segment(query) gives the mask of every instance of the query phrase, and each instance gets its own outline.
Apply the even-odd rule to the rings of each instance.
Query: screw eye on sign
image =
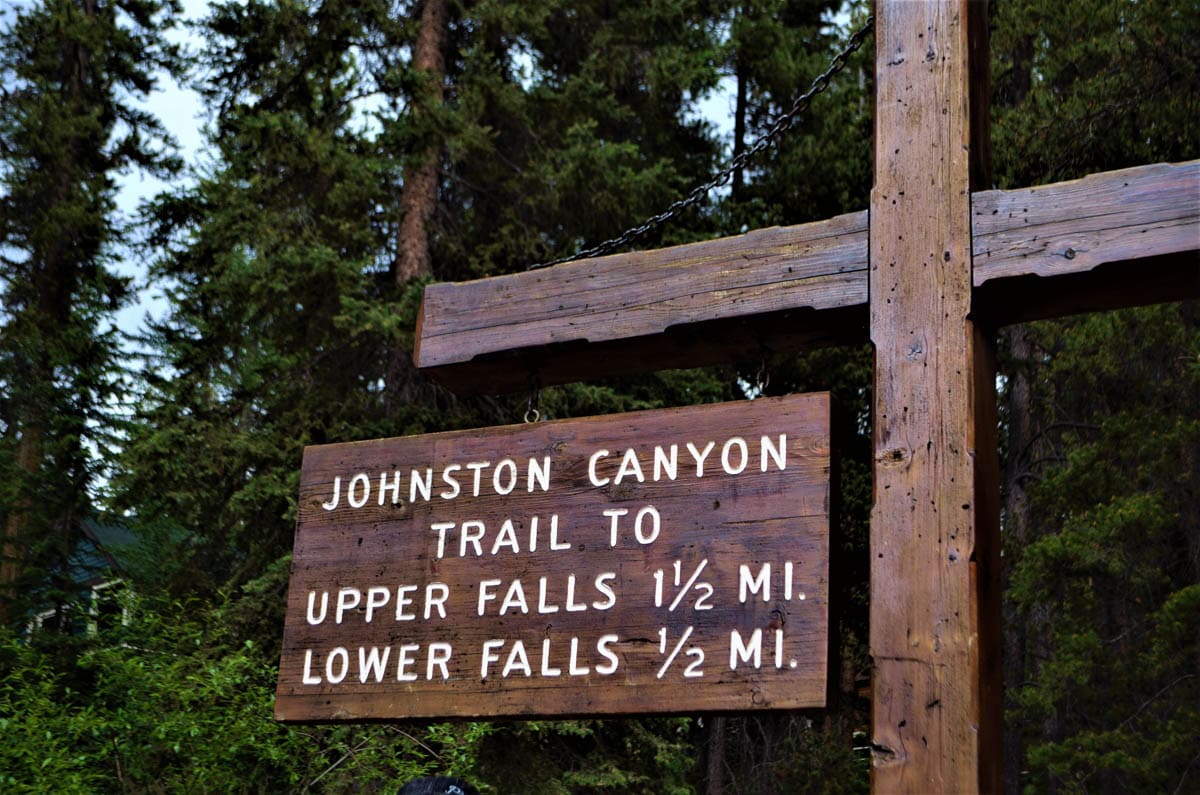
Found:
[[[828,586],[830,482],[829,395],[815,394],[306,448],[303,462],[298,516],[275,713],[283,721],[345,721],[418,717],[550,716],[809,708],[825,704],[828,639]]]

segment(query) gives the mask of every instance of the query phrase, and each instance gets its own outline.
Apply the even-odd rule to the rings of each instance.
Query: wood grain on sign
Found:
[[[343,721],[433,717],[630,714],[821,707],[825,702],[828,654],[828,586],[830,481],[829,396],[817,394],[306,448],[275,717],[287,721]]]
[[[867,339],[868,261],[867,215],[864,211],[797,226],[757,230],[740,236],[652,251],[629,253],[463,283],[437,283],[426,287],[417,337],[416,362],[448,386],[462,393],[524,389],[535,370],[543,385],[644,370],[735,361],[764,347],[777,352]],[[1000,324],[1103,308],[1200,297],[1200,189],[1200,161],[1136,167],[1035,188],[977,191],[971,194],[975,286],[980,289],[973,309]]]

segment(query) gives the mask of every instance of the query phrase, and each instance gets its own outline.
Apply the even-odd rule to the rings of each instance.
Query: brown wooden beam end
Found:
[[[543,385],[677,367],[753,360],[771,352],[866,340],[868,218],[865,211],[810,224],[761,230],[744,235],[661,250],[625,254],[470,282],[432,284],[426,289],[415,355],[418,366],[461,394],[526,389],[532,375]],[[994,325],[1078,312],[1200,297],[1200,160],[1181,164],[1157,164],[1104,173],[1076,181],[1010,191],[989,190],[972,193],[974,314]]]
[[[994,190],[972,193],[972,208],[975,308],[978,315],[998,324],[1200,297],[1200,160],[1177,164],[1156,164],[1096,174],[1078,180],[1015,190]]]

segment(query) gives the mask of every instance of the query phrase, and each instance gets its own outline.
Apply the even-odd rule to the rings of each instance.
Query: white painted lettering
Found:
[[[529,551],[534,553],[537,549],[538,527],[539,521],[538,516],[533,516],[530,521],[529,540]]]
[[[513,670],[519,670],[524,676],[528,677],[532,676],[532,669],[522,640],[516,640],[513,645],[501,674],[502,678],[507,678]]]
[[[322,591],[321,598],[321,607],[319,616],[314,615],[315,596],[316,592],[310,590],[308,597],[307,622],[311,625],[319,625],[325,620],[327,612],[329,595],[327,591]]]
[[[511,459],[507,458],[500,461],[496,466],[493,473],[493,487],[496,493],[503,496],[511,493],[516,487],[518,480],[518,472],[516,463]],[[508,474],[503,474],[507,470]]]
[[[557,536],[558,530],[558,518],[557,514],[552,514],[550,521],[550,550],[555,551],[570,549],[571,546],[569,542],[564,541],[560,543]]]
[[[480,496],[481,480],[481,473],[483,469],[489,466],[489,462],[472,462],[467,464],[466,468],[474,472],[473,487],[472,495],[476,497]]]
[[[587,605],[575,602],[576,574],[569,574],[567,583],[566,602],[565,608],[567,612],[579,612],[587,610]]]
[[[572,637],[570,643],[570,656],[568,670],[570,676],[580,676],[587,675],[590,671],[589,666],[578,664],[578,653],[579,641],[578,637]]]
[[[551,614],[559,611],[559,605],[547,604],[547,577],[543,576],[539,578],[538,614]]]
[[[335,617],[335,623],[342,624],[344,614],[349,611],[357,608],[361,600],[361,590],[351,587],[343,587],[339,592],[336,612]]]
[[[378,505],[383,506],[386,501],[386,494],[388,490],[392,490],[392,495],[391,504],[394,505],[400,502],[401,474],[399,471],[394,471],[392,483],[388,485],[387,478],[387,473],[380,473],[379,488]]]
[[[370,486],[369,476],[365,473],[358,473],[352,479],[347,490],[347,499],[351,507],[356,508],[360,508],[364,506],[369,498]],[[362,493],[361,498],[356,498],[355,493],[356,488],[360,483],[362,487]]]
[[[482,679],[486,679],[488,675],[488,671],[491,663],[499,662],[500,657],[496,650],[502,648],[505,642],[504,640],[489,640],[484,642],[482,650],[481,661],[481,670],[480,675]],[[483,615],[481,610],[480,615]]]
[[[379,647],[371,647],[369,654],[364,647],[358,647],[359,664],[359,674],[360,682],[365,684],[373,674],[376,682],[382,682],[385,671],[390,654],[391,646],[384,646],[381,655]]]
[[[656,446],[654,450],[654,469],[653,478],[656,483],[664,477],[672,481],[676,480],[678,467],[678,445],[673,443],[667,452],[660,446]]]
[[[501,585],[502,581],[498,579],[489,579],[480,582],[479,587],[478,607],[477,612],[479,616],[485,615],[485,606],[487,601],[494,601],[497,597],[494,589]]]
[[[770,591],[771,563],[763,563],[757,576],[752,576],[750,567],[746,564],[740,564],[739,569],[739,602],[744,604],[751,595],[762,591],[762,602],[770,602]]]
[[[388,588],[383,586],[373,586],[368,589],[366,609],[364,619],[367,624],[372,621],[375,610],[386,605],[390,598],[390,592]]]
[[[445,602],[448,598],[450,590],[448,584],[437,582],[433,582],[426,585],[424,615],[424,620],[430,620],[432,609],[436,607],[441,618],[446,618]]]
[[[619,484],[627,477],[634,476],[639,483],[646,481],[639,461],[633,448],[630,448],[626,450],[614,479],[614,485]]]
[[[749,461],[749,451],[746,441],[740,437],[732,437],[726,441],[722,448],[721,459],[722,467],[726,474],[735,475],[744,471]],[[731,451],[736,448],[739,462],[735,464],[731,462]]]
[[[530,458],[527,476],[527,491],[531,493],[535,490],[535,484],[539,486],[542,491],[549,491],[550,485],[550,464],[551,460],[549,456],[545,456],[540,464],[536,459]]]
[[[499,532],[491,548],[491,555],[495,555],[499,552],[501,548],[508,547],[514,553],[520,553],[519,543],[517,538],[514,524],[511,519],[505,519]]]
[[[656,540],[661,530],[661,518],[659,512],[652,506],[646,506],[637,513],[635,520],[635,536],[639,543],[644,545],[649,544]],[[649,531],[644,531],[644,521],[647,516],[651,517],[651,526]]]
[[[543,677],[555,677],[560,676],[562,672],[560,668],[551,667],[550,662],[550,652],[551,640],[545,637],[542,642],[542,648],[541,667],[540,672]]]
[[[610,547],[615,547],[617,543],[618,533],[618,518],[627,514],[629,509],[621,508],[615,509],[605,509],[602,514],[611,518],[610,535]]]
[[[395,621],[404,621],[415,620],[417,617],[415,613],[409,612],[404,612],[406,607],[413,604],[413,600],[406,595],[415,592],[419,586],[413,585],[407,585],[403,586],[399,586],[396,591],[396,600]]]
[[[452,654],[452,647],[450,643],[442,642],[435,642],[430,644],[428,651],[426,680],[433,680],[434,668],[440,668],[442,679],[447,681],[450,677],[447,664]]]
[[[696,464],[696,477],[703,477],[704,471],[704,462],[715,446],[715,442],[709,441],[702,451],[698,450],[690,441],[685,445],[692,456]]]
[[[433,478],[432,469],[427,467],[422,478],[420,470],[414,469],[410,471],[410,503],[415,504],[419,493],[422,499],[427,502],[431,499],[432,491],[432,482]]]
[[[449,488],[439,493],[439,495],[442,499],[451,500],[459,496],[461,489],[458,480],[454,477],[454,473],[461,471],[462,467],[458,464],[453,464],[446,466],[442,473],[442,480]]]
[[[601,656],[606,657],[607,662],[596,665],[595,670],[597,674],[607,676],[616,672],[619,665],[619,657],[608,647],[619,642],[619,636],[614,634],[607,634],[602,636],[597,643],[597,650]]]
[[[512,582],[499,610],[499,615],[505,615],[509,609],[518,609],[523,614],[529,613],[523,586],[518,578]]]
[[[752,662],[754,668],[761,669],[762,637],[762,628],[756,628],[750,638],[749,644],[744,643],[740,633],[736,630],[731,631],[730,638],[730,670],[736,670],[739,662]]]
[[[412,654],[420,649],[419,644],[402,644],[399,648],[399,655],[397,667],[397,681],[414,681],[419,678],[417,674],[408,672],[407,668],[416,662]]]
[[[336,647],[329,654],[326,660],[325,672],[327,681],[331,684],[339,684],[345,677],[348,672],[349,666],[349,655],[347,649],[343,647]],[[336,664],[340,664],[340,670],[335,673],[334,668]],[[340,663],[336,662],[340,659]]]
[[[598,574],[594,581],[595,588],[599,591],[606,597],[606,601],[596,601],[592,603],[592,608],[598,610],[607,610],[614,606],[616,602],[616,595],[613,589],[607,583],[616,580],[616,574],[612,572]]]
[[[778,469],[782,471],[786,468],[786,452],[787,438],[785,434],[780,434],[778,438],[778,443],[776,446],[772,441],[769,436],[765,435],[761,436],[761,471],[766,472],[768,469],[768,458],[774,460]]]
[[[335,509],[339,503],[340,498],[341,478],[342,477],[338,476],[335,479],[333,489],[333,495],[331,500],[322,503],[322,507],[327,511],[331,511]]]
[[[320,676],[313,675],[311,672],[312,656],[313,654],[311,649],[307,649],[305,653],[304,670],[303,669],[302,683],[306,685],[316,685],[322,682]]]
[[[431,529],[438,532],[438,543],[436,557],[441,560],[444,557],[445,551],[446,531],[452,529],[456,526],[454,522],[440,522],[431,524]]]
[[[599,459],[609,455],[609,451],[605,449],[601,449],[594,452],[589,458],[588,471],[589,480],[594,487],[601,487],[606,485],[610,482],[610,478],[606,477],[602,479],[599,478],[596,470],[596,466]]]
[[[486,533],[486,527],[482,521],[474,520],[469,520],[463,522],[460,528],[460,557],[465,557],[467,554],[467,549],[468,543],[474,547],[476,556],[482,556],[483,553],[480,541]]]

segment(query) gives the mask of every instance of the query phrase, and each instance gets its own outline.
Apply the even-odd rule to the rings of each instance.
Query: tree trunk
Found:
[[[1004,468],[1002,515],[1005,551],[1004,578],[1008,580],[1020,552],[1030,541],[1030,510],[1027,482],[1030,447],[1033,441],[1033,407],[1029,368],[1032,355],[1032,347],[1027,328],[1017,324],[1002,331],[1001,338],[1012,363],[1007,374],[1008,453]],[[1025,679],[1027,629],[1022,616],[1018,615],[1011,602],[1006,600],[1004,604],[1003,641],[1003,662],[1006,693],[1010,698]],[[1006,793],[1016,795],[1021,791],[1020,771],[1022,766],[1023,746],[1020,735],[1012,726],[1007,728],[1004,741],[1004,777]]]
[[[412,280],[433,275],[431,226],[437,206],[438,170],[441,146],[435,143],[427,146],[416,157],[406,175],[400,199],[400,225],[394,274],[395,285],[402,290]],[[444,101],[445,70],[443,53],[448,27],[446,0],[425,0],[422,6],[419,29],[414,49],[413,66],[426,77],[424,89],[412,98],[412,113],[418,117]],[[396,344],[389,353],[385,379],[384,412],[392,417],[401,406],[416,403],[435,405],[449,400],[447,393],[417,371],[410,351]]]
[[[1031,516],[1028,491],[1029,463],[1035,459],[1030,450],[1035,438],[1034,409],[1030,373],[1033,351],[1028,329],[1021,324],[1000,331],[1001,345],[1005,347],[1012,365],[1006,374],[1009,380],[1007,398],[1008,432],[1007,455],[1004,465],[1002,491],[1002,543],[1005,553],[1002,563],[1002,577],[1006,587],[1021,550],[1030,542]],[[1003,646],[1002,651],[1006,705],[1026,678],[1025,663],[1028,651],[1029,619],[1018,614],[1007,597],[1003,602]],[[998,106],[1018,107],[1024,100],[1032,85],[1033,36],[1026,35],[1018,39],[1010,55],[1013,65],[1005,81],[995,84],[993,102]],[[1004,784],[1007,795],[1018,795],[1022,788],[1020,777],[1024,747],[1020,733],[1015,727],[1006,725],[1004,735]]]
[[[7,625],[12,618],[10,606],[15,595],[15,588],[21,573],[25,546],[23,542],[26,531],[31,504],[23,482],[18,487],[19,496],[9,513],[5,523],[3,544],[0,559],[0,625]],[[41,464],[41,441],[43,433],[43,425],[36,421],[23,428],[17,451],[17,468],[26,483],[35,475]]]
[[[30,254],[33,299],[23,312],[33,315],[33,321],[27,324],[38,337],[25,343],[23,354],[28,356],[28,383],[22,385],[23,396],[14,399],[12,422],[21,436],[17,444],[16,462],[20,480],[17,486],[15,499],[4,520],[3,538],[0,542],[0,626],[12,621],[16,588],[26,564],[27,546],[35,500],[30,488],[43,464],[43,444],[51,417],[47,397],[54,391],[56,343],[52,342],[52,336],[68,329],[74,297],[78,289],[80,263],[68,233],[52,237],[44,248],[35,244]],[[62,44],[74,57],[64,62],[60,75],[65,89],[63,104],[68,116],[86,116],[92,77],[91,57],[87,47],[67,38]],[[47,209],[65,205],[79,188],[72,180],[72,171],[58,166],[60,170],[44,199]],[[94,149],[94,142],[75,135],[67,141],[62,157],[65,164],[74,165],[87,162]],[[85,16],[94,17],[97,12],[95,0],[85,0],[81,7]],[[69,548],[71,524],[63,524],[64,544]],[[69,549],[64,549],[64,561],[69,555]]]
[[[736,94],[734,120],[733,158],[743,155],[745,147],[748,81],[747,70],[744,59],[739,48],[736,58],[735,76],[736,82]],[[739,200],[744,192],[745,176],[744,169],[738,168],[733,172],[732,189],[732,197],[735,201]]]
[[[706,795],[721,795],[724,791],[725,745],[726,717],[714,717],[707,724],[708,728],[707,745]]]
[[[415,165],[406,176],[400,203],[401,220],[395,275],[396,285],[402,287],[414,278],[433,275],[430,227],[436,208],[440,146],[432,143],[420,153]],[[412,113],[421,114],[440,104],[444,98],[445,68],[443,54],[448,22],[445,0],[425,0],[422,8],[420,24],[414,52],[413,65],[417,71],[425,73],[426,83],[423,94],[414,98]]]

